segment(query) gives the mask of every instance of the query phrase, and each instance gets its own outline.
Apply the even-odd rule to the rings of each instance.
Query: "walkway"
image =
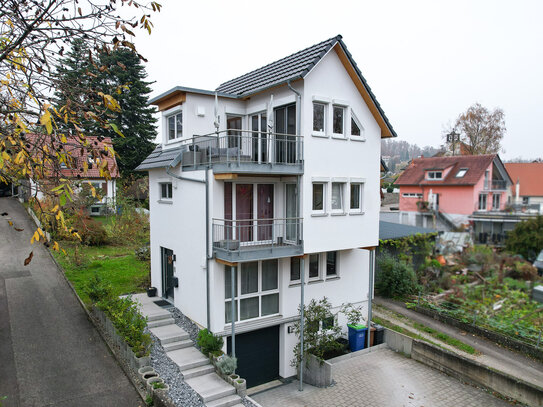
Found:
[[[540,386],[543,382],[543,363],[498,345],[490,340],[468,333],[427,316],[406,308],[404,303],[387,299],[376,297],[374,303],[380,306],[405,316],[414,321],[435,329],[459,340],[471,346],[480,352],[482,355],[475,356],[462,353],[463,356],[473,359],[492,368],[509,374],[530,383]],[[384,317],[392,321],[391,314],[386,314],[386,310],[380,311],[378,307],[373,311],[376,316]],[[402,326],[404,321],[396,319],[395,324]],[[458,352],[455,349],[450,350]]]
[[[469,407],[492,406],[500,407],[511,406],[507,402],[500,400],[480,389],[466,384],[386,348],[381,349],[338,363],[334,374],[336,385],[322,389],[305,384],[302,392],[298,391],[299,382],[297,381],[251,396],[257,402],[264,407],[306,406],[319,407],[383,406],[428,407],[445,407],[458,406]]]
[[[7,212],[8,216],[0,216],[0,396],[7,396],[1,407],[26,406],[84,407],[89,406],[142,406],[143,402],[129,380],[125,375],[80,306],[76,297],[42,244],[29,245],[35,226],[20,203],[12,198],[0,198],[0,214]],[[28,267],[22,264],[32,250],[34,256]],[[25,231],[19,232],[8,225],[8,220]]]
[[[215,369],[208,358],[203,355],[194,345],[187,332],[177,325],[172,317],[170,312],[158,306],[153,302],[161,299],[157,297],[150,298],[145,294],[134,294],[132,299],[141,303],[141,313],[148,318],[148,326],[151,332],[157,337],[169,358],[178,365],[186,384],[190,386],[202,399],[207,407],[244,407],[234,387],[226,382],[215,373]]]

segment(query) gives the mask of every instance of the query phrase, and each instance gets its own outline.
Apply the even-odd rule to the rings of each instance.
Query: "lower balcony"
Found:
[[[213,252],[216,258],[231,262],[241,262],[303,255],[302,226],[302,218],[268,218],[266,219],[247,219],[241,220],[213,219],[212,237],[213,247]]]

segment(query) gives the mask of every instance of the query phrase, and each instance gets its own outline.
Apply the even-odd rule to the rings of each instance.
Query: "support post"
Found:
[[[374,248],[369,251],[369,276],[368,309],[367,334],[367,348],[370,349],[371,331],[372,309],[373,285],[373,280],[375,264],[375,250]]]
[[[303,255],[300,260],[300,277],[301,281],[300,290],[300,355],[300,371],[299,378],[300,376],[299,385],[299,391],[303,391],[303,382],[304,360],[304,304],[305,270],[305,258]]]
[[[235,300],[235,279],[237,276],[237,266],[233,266],[231,269],[231,339],[232,357],[235,357]]]

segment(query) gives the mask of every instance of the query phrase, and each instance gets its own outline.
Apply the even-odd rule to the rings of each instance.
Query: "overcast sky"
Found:
[[[475,1],[405,1],[323,1],[275,0],[266,2],[233,0],[224,1],[158,0],[163,6],[161,13],[152,16],[155,27],[151,37],[139,32],[136,42],[138,49],[149,61],[146,65],[154,96],[178,85],[213,90],[221,83],[336,35],[340,34],[398,134],[398,139],[421,145],[441,145],[443,128],[476,101],[491,109],[501,107],[505,113],[507,132],[503,144],[502,158],[534,158],[543,156],[543,1]]]

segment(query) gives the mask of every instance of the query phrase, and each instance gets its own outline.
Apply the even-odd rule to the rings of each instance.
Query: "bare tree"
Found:
[[[81,148],[94,149],[86,140],[88,129],[85,123],[91,122],[96,125],[121,133],[110,119],[110,113],[121,109],[114,95],[100,93],[91,88],[85,90],[90,94],[97,94],[92,103],[83,105],[79,100],[67,99],[64,105],[57,108],[53,107],[52,99],[57,83],[56,66],[73,40],[81,40],[88,50],[85,58],[97,69],[108,69],[99,65],[97,56],[122,46],[137,52],[131,39],[137,30],[142,29],[150,34],[152,29],[150,13],[161,9],[161,5],[153,1],[144,4],[136,0],[0,0],[0,183],[16,183],[23,179],[31,179],[38,183],[45,179],[56,187],[50,189],[52,196],[61,204],[71,197],[73,190],[70,180],[59,178],[60,168],[70,162],[68,144],[73,148],[74,141],[80,144]],[[97,160],[101,176],[108,177],[110,170],[107,166],[107,160]],[[62,205],[53,205],[52,214],[62,221]],[[106,151],[91,152],[93,156],[114,154],[113,148]],[[36,241],[44,234],[39,232]],[[87,82],[83,76],[80,83]],[[92,76],[92,72],[85,73]]]
[[[494,154],[502,150],[501,143],[506,131],[505,122],[505,116],[503,110],[499,108],[490,111],[479,103],[475,103],[464,112],[459,115],[454,124],[445,131],[445,137],[453,135],[453,143],[458,141],[454,136],[459,135],[459,139],[465,152],[472,155],[489,154]]]

